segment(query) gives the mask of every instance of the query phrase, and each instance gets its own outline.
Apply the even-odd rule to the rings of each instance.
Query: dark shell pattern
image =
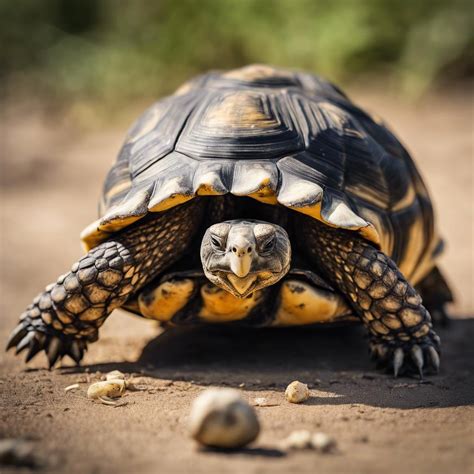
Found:
[[[152,105],[131,128],[117,159],[106,179],[100,206],[100,218],[83,231],[82,238],[86,248],[90,248],[150,212],[161,212],[200,195],[220,195],[228,193],[238,196],[248,196],[269,204],[280,205],[311,216],[331,226],[353,230],[374,243],[395,260],[404,274],[415,284],[433,267],[433,258],[440,246],[434,230],[433,210],[426,188],[409,154],[385,125],[356,106],[337,87],[317,76],[260,65],[253,65],[227,72],[211,72],[186,83],[172,95]]]

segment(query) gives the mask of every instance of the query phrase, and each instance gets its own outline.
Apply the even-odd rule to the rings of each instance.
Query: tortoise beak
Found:
[[[241,279],[245,277],[249,274],[252,262],[252,258],[249,253],[241,254],[236,253],[232,253],[229,257],[230,268],[233,273]]]
[[[243,277],[238,277],[231,273],[227,274],[227,278],[232,287],[235,289],[240,296],[244,296],[247,292],[253,285],[257,279],[257,275],[254,274]]]

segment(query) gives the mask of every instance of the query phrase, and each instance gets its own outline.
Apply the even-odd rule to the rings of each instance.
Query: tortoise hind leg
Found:
[[[421,295],[424,305],[431,314],[434,324],[438,324],[445,327],[449,322],[449,317],[446,311],[446,304],[454,301],[453,295],[444,277],[438,267],[434,267],[428,275],[421,281],[415,287]]]
[[[11,335],[6,350],[15,347],[17,354],[28,348],[27,362],[43,349],[46,353],[51,368],[60,357],[68,355],[78,363],[82,358],[88,342],[94,342],[98,337],[98,330],[112,311],[123,304],[133,294],[158,273],[162,271],[175,261],[189,245],[195,232],[199,226],[203,205],[198,199],[188,204],[171,209],[165,214],[153,215],[136,225],[94,248],[73,265],[70,272],[60,277],[57,282],[48,286],[43,293],[37,296],[20,318],[20,322]]]
[[[394,262],[390,258],[363,239],[348,231],[330,228],[313,220],[305,222],[307,247],[309,255],[327,277],[348,299],[352,307],[370,332],[372,353],[379,361],[392,367],[395,376],[405,370],[413,369],[422,376],[424,367],[430,366],[437,372],[439,368],[439,338],[433,330],[429,313],[421,303],[421,298],[414,288],[409,284]]]

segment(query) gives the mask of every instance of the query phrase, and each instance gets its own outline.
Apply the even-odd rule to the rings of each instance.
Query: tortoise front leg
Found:
[[[327,276],[346,296],[354,309],[370,332],[371,340],[371,348],[373,355],[383,363],[391,365],[396,376],[403,370],[412,367],[422,376],[426,362],[434,368],[437,373],[439,369],[439,349],[440,339],[433,330],[430,315],[423,305],[419,295],[406,279],[392,260],[368,242],[348,231],[330,228],[316,222],[307,223],[308,235],[308,252],[318,266]]]
[[[6,350],[16,346],[16,354],[28,348],[26,361],[31,360],[40,350],[45,350],[51,368],[63,355],[68,355],[78,363],[82,358],[88,342],[95,342],[98,337],[98,330],[112,310],[120,306],[135,292],[180,257],[189,244],[199,225],[203,204],[196,200],[185,205],[174,208],[163,214],[151,215],[133,226],[94,248],[73,265],[70,272],[59,277],[56,283],[49,285],[44,292],[38,295],[20,318],[20,322],[11,335]]]

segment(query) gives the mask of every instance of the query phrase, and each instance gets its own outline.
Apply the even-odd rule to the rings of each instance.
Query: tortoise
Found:
[[[80,235],[87,253],[66,273],[33,300],[10,337],[7,348],[16,347],[17,354],[28,348],[27,361],[44,349],[51,367],[66,354],[79,364],[88,344],[98,339],[98,330],[113,310],[119,307],[170,326],[203,323],[223,323],[256,326],[280,326],[361,322],[368,330],[372,357],[392,372],[438,372],[440,339],[433,329],[432,318],[446,317],[445,306],[453,296],[435,261],[442,249],[428,192],[410,155],[382,121],[361,110],[335,85],[315,75],[262,65],[253,65],[225,72],[209,72],[186,83],[173,94],[153,104],[131,127],[116,161],[106,177],[99,206],[101,216]]]

